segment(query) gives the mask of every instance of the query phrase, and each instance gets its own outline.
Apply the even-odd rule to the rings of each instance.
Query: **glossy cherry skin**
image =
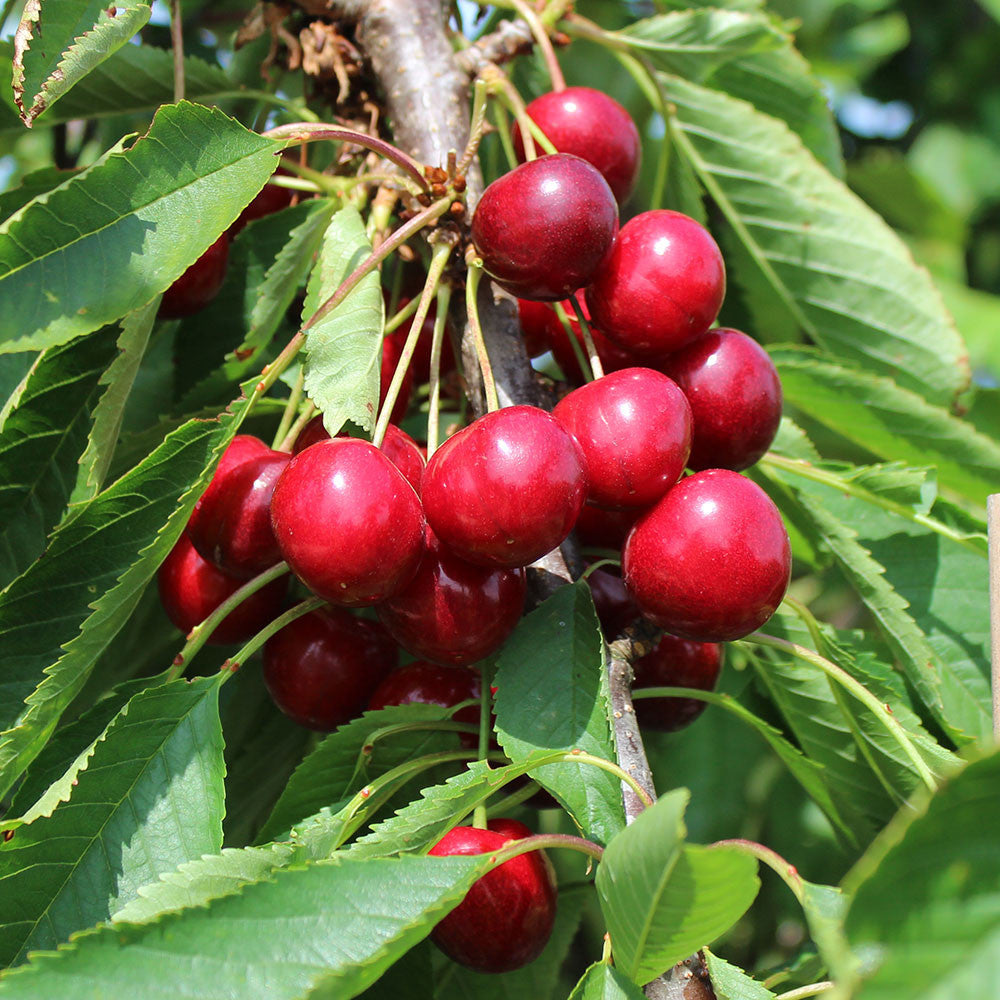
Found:
[[[402,591],[378,605],[377,614],[396,642],[413,655],[441,663],[457,665],[471,664],[489,655],[500,647],[516,626],[522,615],[526,590],[524,569],[506,569],[473,565],[446,549],[428,526],[424,556],[414,579]]]
[[[639,512],[634,510],[610,510],[596,507],[590,504],[585,504],[578,517],[574,530],[581,545],[588,547],[614,550],[622,547],[629,532],[637,519]]]
[[[550,348],[566,379],[576,385],[583,383],[585,379],[578,359],[566,330],[554,309],[550,308],[546,334]],[[590,324],[591,335],[601,364],[606,373],[633,367],[639,363],[636,357],[605,336],[596,326]],[[566,300],[562,304],[575,339],[585,357],[586,349],[581,329],[570,300]],[[582,290],[574,293],[586,319],[591,320]]]
[[[660,364],[660,368],[678,383],[690,403],[694,420],[694,432],[689,467],[695,470],[722,468],[738,471],[747,468],[761,458],[773,441],[780,423],[782,406],[782,389],[777,371],[767,352],[752,338],[735,329],[719,328],[709,331]]]
[[[401,356],[405,340],[405,335],[398,329],[383,339],[380,373],[380,406],[384,403],[397,365]],[[411,397],[414,383],[412,364],[404,375],[396,401],[391,412],[391,420],[398,423],[405,418]]]
[[[319,442],[293,458],[276,485],[271,504],[272,525],[282,554],[301,581],[321,598],[337,605],[356,606],[376,603],[406,587],[415,574],[423,552],[425,524],[419,498],[403,476],[381,451],[367,442],[349,437]]]
[[[185,317],[199,311],[209,304],[219,291],[226,276],[229,251],[229,236],[224,232],[163,294],[158,312],[160,318],[169,319]]]
[[[626,627],[638,618],[640,614],[639,608],[627,590],[621,576],[607,569],[599,568],[590,572],[586,579],[589,586],[602,631],[609,642],[620,636]]]
[[[594,167],[581,158],[566,154],[553,154],[522,164],[486,187],[473,216],[470,233],[488,274],[503,288],[519,298],[547,301],[563,300],[575,290],[589,284],[613,246],[618,230],[617,206],[608,184]]]
[[[634,682],[633,689],[667,686],[686,687],[707,691],[713,691],[722,666],[722,648],[718,643],[696,642],[665,634],[653,650],[633,663]],[[637,717],[642,727],[668,732],[683,728],[701,714],[707,703],[693,698],[635,698],[634,705]]]
[[[588,502],[600,506],[631,509],[649,506],[661,497],[681,477],[688,459],[692,430],[691,412],[685,396],[673,381],[660,373],[647,368],[631,368],[606,375],[569,393],[554,409],[553,415],[578,443],[583,454],[588,484]]]
[[[586,160],[598,169],[607,182],[619,204],[623,204],[635,185],[641,160],[641,141],[636,125],[624,107],[608,95],[589,87],[568,87],[561,91],[543,94],[526,106],[528,114],[559,152],[573,154]],[[518,159],[524,161],[523,141],[519,127],[515,124],[512,134]]]
[[[288,624],[266,642],[263,655],[263,675],[265,686],[278,707],[298,724],[316,730],[329,731],[361,713],[376,688],[399,661],[396,646],[377,623],[357,618],[339,607],[310,612]]]
[[[600,269],[585,294],[595,322],[606,335],[634,354],[646,358],[656,358],[678,350],[708,330],[722,305],[726,286],[725,269],[721,253],[710,233],[695,220],[675,211],[655,210],[637,215],[624,226],[606,263]]]
[[[270,516],[270,500],[276,483],[290,460],[290,455],[269,449],[221,472],[217,471],[208,491],[199,502],[188,526],[188,533],[194,545],[202,556],[232,575],[247,578],[253,577],[281,560],[281,554],[273,533]]]
[[[682,480],[636,522],[624,545],[622,566],[625,583],[645,617],[679,637],[714,643],[742,638],[768,621],[783,597],[790,578],[791,558],[789,538],[777,507],[755,483],[730,470],[705,470]]]
[[[525,566],[552,550],[570,533],[587,493],[582,457],[574,440],[549,413],[531,406],[512,406],[485,415],[446,441],[432,456],[424,473],[422,493],[427,520],[440,541],[461,557],[479,565],[510,568]]]
[[[554,922],[556,906],[556,889],[547,861],[539,851],[532,851],[504,863],[475,882],[462,902],[436,925],[430,939],[454,961],[480,972],[502,973],[520,968],[537,958],[547,944]],[[457,827],[448,832],[428,853],[433,856],[471,855],[494,852],[510,841],[532,836],[532,831],[521,823],[507,818],[488,821],[488,829],[482,830],[471,827]]]
[[[157,583],[161,602],[172,623],[185,634],[202,621],[244,584],[245,580],[225,573],[199,555],[186,534],[182,534],[158,571]],[[245,600],[218,625],[207,642],[214,644],[229,644],[248,640],[280,613],[287,589],[287,578],[281,578],[265,586]]]

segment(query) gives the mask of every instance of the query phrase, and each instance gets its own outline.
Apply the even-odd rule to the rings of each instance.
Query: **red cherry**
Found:
[[[163,294],[157,316],[164,319],[181,318],[197,312],[209,304],[219,291],[226,276],[229,248],[229,236],[224,232]]]
[[[507,567],[525,566],[553,549],[567,536],[578,516],[587,489],[580,450],[572,438],[549,413],[531,406],[512,406],[486,415],[450,438],[433,455],[424,473],[422,492],[427,519],[440,541],[466,560],[481,565]]]
[[[230,236],[234,237],[250,222],[277,212],[289,206],[296,192],[291,189],[268,183],[262,189],[244,209],[229,229]],[[282,167],[278,167],[274,174],[284,176],[294,176],[291,172]]]
[[[504,863],[475,882],[462,902],[437,924],[431,935],[432,941],[453,960],[477,971],[497,973],[518,969],[535,959],[547,944],[555,919],[556,891],[547,861],[540,852],[532,851]],[[532,835],[531,830],[519,822],[508,819],[489,820],[486,831],[470,827],[457,827],[448,832],[428,853],[434,856],[472,855],[495,852],[506,844]]]
[[[716,643],[701,643],[665,634],[653,650],[633,663],[634,680],[633,689],[666,686],[688,687],[706,691],[713,691],[721,669],[721,646]],[[642,727],[668,732],[680,729],[692,722],[706,708],[706,703],[693,698],[637,698],[634,703],[637,717]]]
[[[446,549],[428,526],[425,552],[416,576],[406,588],[378,606],[378,616],[396,642],[413,655],[442,663],[467,665],[484,658],[499,648],[514,629],[522,615],[526,590],[524,569],[504,569],[472,565]]]
[[[331,603],[352,606],[377,603],[406,586],[415,574],[423,550],[424,520],[419,499],[407,481],[383,453],[367,442],[348,437],[319,442],[293,458],[275,487],[271,505],[272,523],[280,551],[298,577],[316,594]]]
[[[551,318],[556,318],[552,307],[546,303],[522,299],[518,299],[518,312],[527,354],[532,359],[540,356],[549,350],[548,324]]]
[[[420,385],[429,381],[431,351],[434,325],[436,316],[436,304],[432,303],[422,326],[411,361],[410,370],[413,380]],[[441,379],[456,369],[456,363],[447,322],[443,334],[440,368]],[[404,343],[412,327],[412,317],[402,323],[393,334],[399,336],[400,344]],[[404,308],[411,300],[403,296],[398,303],[398,309]]]
[[[292,454],[297,455],[309,447],[321,441],[330,440],[330,436],[325,428],[322,415],[318,414],[309,421],[303,428],[296,439],[292,447]]]
[[[635,123],[622,105],[604,93],[587,87],[568,87],[561,91],[546,93],[532,101],[526,108],[528,114],[559,152],[573,154],[586,160],[598,169],[609,185],[618,203],[622,204],[631,192],[638,176],[641,154],[641,142]],[[523,141],[519,127],[515,124],[512,135],[518,160],[524,161]]]
[[[618,637],[626,627],[638,618],[640,614],[639,608],[629,594],[621,577],[609,569],[600,568],[590,572],[586,579],[590,589],[602,631],[607,639],[611,641]]]
[[[649,506],[677,482],[684,470],[690,449],[692,426],[690,408],[684,395],[671,379],[648,368],[631,368],[609,374],[570,393],[554,408],[553,415],[576,440],[583,454],[588,483],[588,502],[614,508],[636,508]]]
[[[555,154],[522,164],[487,186],[472,218],[471,235],[487,272],[500,286],[520,298],[536,300],[560,300],[590,282],[612,248],[618,229],[617,205],[609,187],[598,171],[583,159],[567,154]]]
[[[186,534],[182,534],[160,567],[157,580],[161,602],[172,623],[185,634],[202,621],[247,581],[227,574],[201,557]],[[217,626],[207,642],[214,644],[227,644],[246,641],[280,613],[287,588],[287,578],[281,578],[263,587],[244,601]]]
[[[692,409],[694,429],[689,467],[695,470],[722,468],[738,471],[753,465],[767,450],[776,435],[781,420],[782,390],[778,373],[768,354],[756,341],[736,329],[720,328],[709,331],[663,362],[659,367],[676,381],[688,399]]]
[[[263,657],[263,676],[266,687],[279,709],[301,726],[328,732],[361,713],[373,692],[398,661],[398,650],[378,623],[356,618],[343,609],[331,608],[311,612],[288,624],[266,642]]]
[[[574,528],[577,538],[583,546],[607,549],[620,549],[623,545],[626,537],[637,519],[638,512],[634,510],[609,510],[585,504],[581,511]]]
[[[380,373],[380,408],[385,400],[405,343],[405,334],[398,329],[383,339]],[[413,368],[412,363],[404,375],[396,401],[391,412],[391,421],[398,423],[405,419],[413,388]]]
[[[778,509],[759,486],[739,474],[726,470],[706,470],[682,480],[637,521],[625,544],[622,563],[625,583],[646,618],[682,638],[713,642],[740,639],[764,624],[773,614],[788,587],[791,564],[790,542]]]
[[[675,352],[708,330],[719,311],[725,292],[725,268],[720,250],[708,231],[693,219],[675,211],[657,210],[638,214],[624,226],[606,263],[599,269],[586,294],[594,320],[604,333],[629,351],[648,359]]]
[[[566,330],[554,309],[549,309],[549,320],[546,327],[546,334],[553,354],[567,380],[576,385],[586,381]],[[605,372],[611,372],[635,366],[638,362],[636,357],[605,336],[599,329],[591,324],[590,329],[595,348]],[[570,300],[566,300],[562,304],[574,336],[582,352],[586,357],[586,349],[579,322],[576,317]],[[586,305],[583,290],[574,293],[586,319],[590,321],[590,312]]]

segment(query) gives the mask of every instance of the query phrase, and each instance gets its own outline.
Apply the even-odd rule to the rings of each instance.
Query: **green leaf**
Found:
[[[990,996],[995,991],[997,946],[1000,941],[1000,858],[995,848],[995,832],[1000,816],[996,791],[1000,777],[1000,755],[995,753],[971,764],[932,798],[902,811],[844,880],[844,889],[852,898],[845,925],[851,946],[860,959],[866,978],[857,995],[865,1000]]]
[[[378,405],[384,307],[378,271],[374,270],[362,279],[341,304],[306,332],[305,390],[322,413],[327,431],[334,436],[348,419],[365,430],[373,430]],[[355,208],[347,206],[335,214],[325,233],[317,262],[310,277],[302,315],[305,322],[334,293],[341,284],[372,252],[363,221]]]
[[[13,838],[0,846],[0,925],[5,927],[2,963],[20,962],[29,950],[51,949],[75,931],[99,922],[135,896],[138,888],[184,861],[220,849],[224,808],[222,742],[217,700],[221,675],[189,682],[179,681],[137,694],[110,724],[84,768],[78,773],[69,801],[58,805],[52,814],[16,828]]]
[[[0,194],[0,219],[4,221],[31,201],[65,183],[80,171],[63,169],[56,167],[43,167],[26,175],[18,186]],[[0,45],[0,54],[4,50]]]
[[[146,137],[31,203],[0,228],[0,291],[5,307],[0,318],[0,352],[46,348],[92,331],[147,304],[174,281],[227,228],[275,169],[281,143],[259,137],[219,111],[184,102],[159,110]]]
[[[599,961],[588,968],[570,996],[570,1000],[642,1000],[645,995],[638,986],[609,965]]]
[[[73,87],[77,82],[131,39],[149,20],[152,10],[148,2],[135,2],[122,6],[108,6],[101,0],[48,0],[42,8],[42,0],[27,0],[14,43],[14,96],[25,124],[30,127],[35,119]]]
[[[730,928],[753,902],[759,886],[754,859],[734,848],[685,845],[683,816],[690,793],[680,788],[658,800],[609,843],[597,871],[596,882],[601,908],[610,934],[616,967],[636,983],[647,983]]]
[[[687,158],[725,220],[732,276],[743,287],[763,340],[805,335],[831,353],[898,379],[902,385],[938,404],[947,405],[966,387],[969,375],[963,343],[926,273],[915,266],[907,249],[889,227],[814,159],[784,124],[757,111],[747,102],[664,75],[663,85],[675,111],[669,127],[677,155]]]
[[[519,761],[540,750],[578,750],[615,762],[610,723],[610,706],[606,688],[604,645],[588,585],[582,582],[562,588],[522,620],[497,657],[495,712],[498,740],[511,760]],[[563,802],[589,837],[605,844],[625,825],[620,781],[614,776],[589,764],[559,764],[536,769],[531,776]]]
[[[737,967],[725,961],[706,949],[705,960],[712,986],[718,1000],[774,1000],[775,995],[762,984],[748,975]]]
[[[267,996],[269,1000],[296,1000],[305,995],[326,1000],[349,1000],[375,981],[394,961],[420,941],[460,900],[489,863],[488,857],[404,857],[360,861],[340,856],[329,861],[276,872],[271,880],[247,886],[241,893],[209,902],[206,906],[165,915],[153,923],[136,925],[120,923],[80,935],[55,954],[37,954],[29,964],[0,980],[0,998],[60,996],[61,1000],[81,1000],[118,993],[126,983],[130,992],[147,1000],[178,997]]]
[[[9,413],[0,433],[0,585],[5,585],[26,569],[44,550],[47,535],[60,520],[69,501],[77,473],[77,463],[85,447],[91,419],[98,399],[99,381],[115,357],[117,331],[108,327],[86,340],[46,350],[35,363],[14,408]]]

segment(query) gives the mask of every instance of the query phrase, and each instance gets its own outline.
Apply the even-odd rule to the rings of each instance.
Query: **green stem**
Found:
[[[473,83],[473,105],[470,124],[470,137],[462,156],[456,167],[456,174],[465,175],[475,156],[482,139],[486,122],[486,110],[488,101],[489,89],[487,81],[478,76]]]
[[[595,571],[608,565],[612,565],[620,568],[622,560],[613,558],[602,558],[590,564],[580,576],[579,580],[586,580]]]
[[[603,366],[599,358],[589,325],[578,299],[575,294],[570,297],[570,301],[576,315],[586,350],[589,357],[591,370],[594,378],[598,379],[604,376]]]
[[[492,731],[491,718],[492,699],[491,694],[491,683],[492,677],[490,669],[491,664],[487,661],[482,664],[481,671],[481,679],[480,712],[478,736],[478,754],[480,760],[485,760],[489,753],[490,736]],[[487,813],[485,803],[481,802],[475,808],[473,816],[473,826],[479,829],[486,829],[487,821]]]
[[[605,849],[587,839],[565,834],[540,834],[510,842],[495,853],[491,867],[495,868],[514,858],[533,851],[554,848],[566,848],[582,853],[591,859],[600,862]]]
[[[825,981],[814,983],[791,990],[778,995],[774,1000],[805,1000],[805,998],[816,996],[829,991],[833,989],[835,985],[833,981]]]
[[[775,851],[759,843],[744,839],[728,839],[715,842],[711,847],[730,847],[741,851],[755,858],[769,867],[782,879],[795,896],[800,905],[804,905],[803,881],[796,868]]]
[[[633,790],[646,807],[652,806],[653,801],[649,795],[635,779],[617,764],[602,758],[574,749],[557,758],[557,762],[572,762],[589,764],[616,776]]]
[[[482,373],[484,392],[488,412],[494,412],[500,408],[495,382],[490,361],[488,355],[478,312],[477,295],[479,284],[483,273],[482,260],[477,257],[469,262],[466,284],[466,302],[468,321],[473,332],[478,361]]]
[[[782,603],[788,606],[805,624],[815,647],[818,651],[824,644],[823,638],[818,621],[805,604],[787,594],[783,598]]]
[[[496,118],[496,129],[510,169],[517,167],[519,163],[512,141],[508,113],[505,107],[499,103],[494,103],[493,107]]]
[[[448,310],[450,305],[451,289],[448,284],[440,284],[437,293],[437,309],[433,331],[430,361],[429,380],[429,400],[427,442],[427,455],[428,461],[438,447],[440,419],[440,390],[441,360],[444,333],[446,328]]]
[[[181,6],[180,0],[171,0],[170,8],[171,35],[173,52],[174,84],[173,96],[175,104],[185,98],[185,79],[183,29]]]
[[[301,413],[292,425],[287,434],[276,450],[287,453],[292,451],[295,443],[304,428],[314,416],[316,412],[316,406],[310,401],[306,405]]]
[[[318,116],[305,105],[299,102],[268,91],[248,88],[217,91],[211,95],[211,100],[240,99],[254,100],[279,107],[306,120],[311,124],[320,122]]]
[[[528,24],[542,57],[551,81],[553,91],[560,92],[566,89],[565,79],[550,39],[545,28],[534,9],[522,0],[510,0],[511,5],[524,20]]]
[[[594,374],[589,361],[575,334],[570,320],[561,302],[553,303],[554,310],[565,332],[580,368],[584,381],[589,382],[594,380]],[[563,373],[569,378],[572,373]]]
[[[304,367],[301,367],[295,382],[292,388],[280,422],[272,442],[272,448],[277,449],[284,440],[289,431],[302,398],[304,383]]]
[[[383,330],[383,334],[387,336],[397,329],[416,312],[420,302],[419,296],[410,300],[403,308],[398,310],[386,323]]]
[[[234,672],[271,637],[287,625],[308,613],[324,606],[326,602],[320,597],[311,597],[295,605],[270,623],[255,635],[231,658],[226,662],[225,667]]]

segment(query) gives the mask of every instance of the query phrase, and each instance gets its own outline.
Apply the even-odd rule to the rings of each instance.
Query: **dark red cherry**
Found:
[[[293,457],[275,488],[271,504],[272,525],[283,556],[303,583],[324,600],[347,606],[373,604],[403,589],[415,575],[423,550],[425,524],[419,498],[403,476],[382,452],[368,442],[350,438],[339,438],[320,442]]]
[[[641,156],[641,143],[637,127],[624,107],[606,94],[588,87],[568,87],[561,91],[546,93],[532,101],[526,111],[559,152],[573,154],[586,160],[598,169],[609,185],[618,203],[622,204],[631,192],[637,179]],[[515,124],[513,131],[515,151],[519,160],[524,161],[523,141],[519,127]]]
[[[414,382],[418,384],[426,383],[429,379],[430,363],[434,324],[436,316],[436,304],[432,303],[422,326],[411,361],[410,370]],[[440,374],[442,378],[457,368],[447,322],[443,334],[440,367]],[[412,327],[412,317],[402,323],[394,333],[399,335],[400,345],[405,341]],[[403,296],[398,303],[398,308],[402,310],[411,300]]]
[[[555,316],[554,311],[549,303],[518,299],[518,312],[527,355],[532,359],[540,356],[550,349],[548,333],[548,324],[551,318]]]
[[[574,528],[577,537],[581,544],[586,547],[612,550],[621,548],[639,513],[634,510],[609,510],[585,504],[581,511]]]
[[[566,379],[577,386],[586,380],[566,330],[554,309],[549,309],[549,319],[546,330],[550,348]],[[592,339],[605,373],[633,367],[638,363],[636,357],[605,336],[598,328],[590,324]],[[575,339],[585,357],[586,351],[581,328],[569,299],[562,303]],[[574,293],[586,319],[590,320],[590,313],[586,305],[583,290]]]
[[[622,567],[626,585],[646,618],[681,638],[712,642],[740,639],[761,626],[771,617],[784,595],[790,578],[791,558],[789,538],[778,509],[759,486],[739,474],[726,470],[707,470],[684,479],[638,520],[625,542]]]
[[[640,614],[638,606],[629,594],[620,575],[611,571],[611,567],[592,570],[586,578],[590,589],[602,631],[609,642],[620,636],[626,627],[638,618]]]
[[[321,731],[329,731],[361,713],[376,688],[398,662],[398,650],[379,623],[359,619],[339,607],[310,612],[288,624],[266,642],[263,655],[263,676],[266,687],[278,707],[298,724]]]
[[[710,233],[695,220],[675,211],[653,210],[636,216],[624,226],[606,263],[598,271],[586,294],[592,316],[604,334],[635,354],[649,359],[675,352],[708,330],[720,309],[726,291],[725,269],[721,253]]]
[[[472,237],[487,272],[499,285],[517,297],[534,300],[560,300],[589,283],[611,249],[618,231],[617,205],[606,181],[593,166],[577,156],[556,153],[521,165],[488,185],[477,206],[471,224]]]
[[[297,455],[309,447],[321,441],[329,440],[330,436],[325,428],[322,415],[317,413],[305,426],[301,431],[295,441],[292,448],[292,454]]]
[[[459,905],[437,924],[430,939],[454,961],[480,972],[500,973],[518,969],[535,959],[547,944],[554,923],[556,904],[556,889],[547,860],[539,851],[532,851],[507,861],[475,882]],[[495,852],[509,842],[531,836],[533,832],[521,823],[508,819],[489,820],[487,830],[458,826],[447,833],[428,853],[434,856],[474,855]]]
[[[182,534],[159,569],[157,581],[161,602],[172,623],[185,634],[202,621],[244,584],[245,580],[227,574],[200,556],[186,534]],[[247,598],[218,625],[208,641],[214,644],[227,644],[246,641],[281,613],[288,582],[286,577],[274,581]]]
[[[405,341],[405,334],[401,334],[401,330],[398,329],[383,339],[380,375],[380,406],[384,403],[397,365],[401,356]],[[405,419],[413,388],[413,368],[411,363],[405,374],[395,403],[391,412],[391,421],[398,423]]]
[[[631,368],[609,374],[569,393],[554,409],[553,415],[577,442],[583,455],[588,484],[588,502],[612,508],[639,508],[651,505],[677,482],[684,470],[690,449],[692,426],[690,408],[684,395],[673,381],[660,373],[647,368]]]
[[[229,236],[224,232],[163,294],[158,312],[159,318],[170,319],[185,317],[199,311],[209,304],[219,291],[226,276],[229,250]]]
[[[499,648],[516,626],[522,615],[526,589],[524,569],[506,569],[473,565],[445,548],[428,526],[425,552],[416,576],[406,588],[378,606],[377,615],[397,643],[413,655],[446,664],[467,665],[484,658]]]
[[[187,529],[192,542],[202,556],[232,575],[247,578],[253,577],[282,559],[271,525],[270,502],[275,484],[290,460],[288,454],[268,449],[223,470],[221,463],[208,490],[196,507]]]
[[[691,404],[694,428],[689,467],[695,470],[722,468],[738,471],[753,465],[767,450],[774,439],[780,423],[782,406],[782,389],[777,371],[767,352],[752,338],[734,329],[721,328],[711,330],[662,362],[659,367],[677,382]]]
[[[707,691],[713,691],[721,669],[722,647],[716,643],[691,641],[665,634],[653,650],[633,663],[634,680],[633,689],[667,686],[684,687]],[[642,727],[669,732],[683,728],[701,714],[707,703],[693,698],[636,698],[634,704],[637,717]]]
[[[531,406],[513,406],[489,413],[450,438],[433,455],[424,473],[422,495],[427,519],[440,541],[460,556],[479,565],[507,567],[525,566],[555,548],[572,529],[584,500],[586,483],[580,450],[572,438],[549,413]]]

